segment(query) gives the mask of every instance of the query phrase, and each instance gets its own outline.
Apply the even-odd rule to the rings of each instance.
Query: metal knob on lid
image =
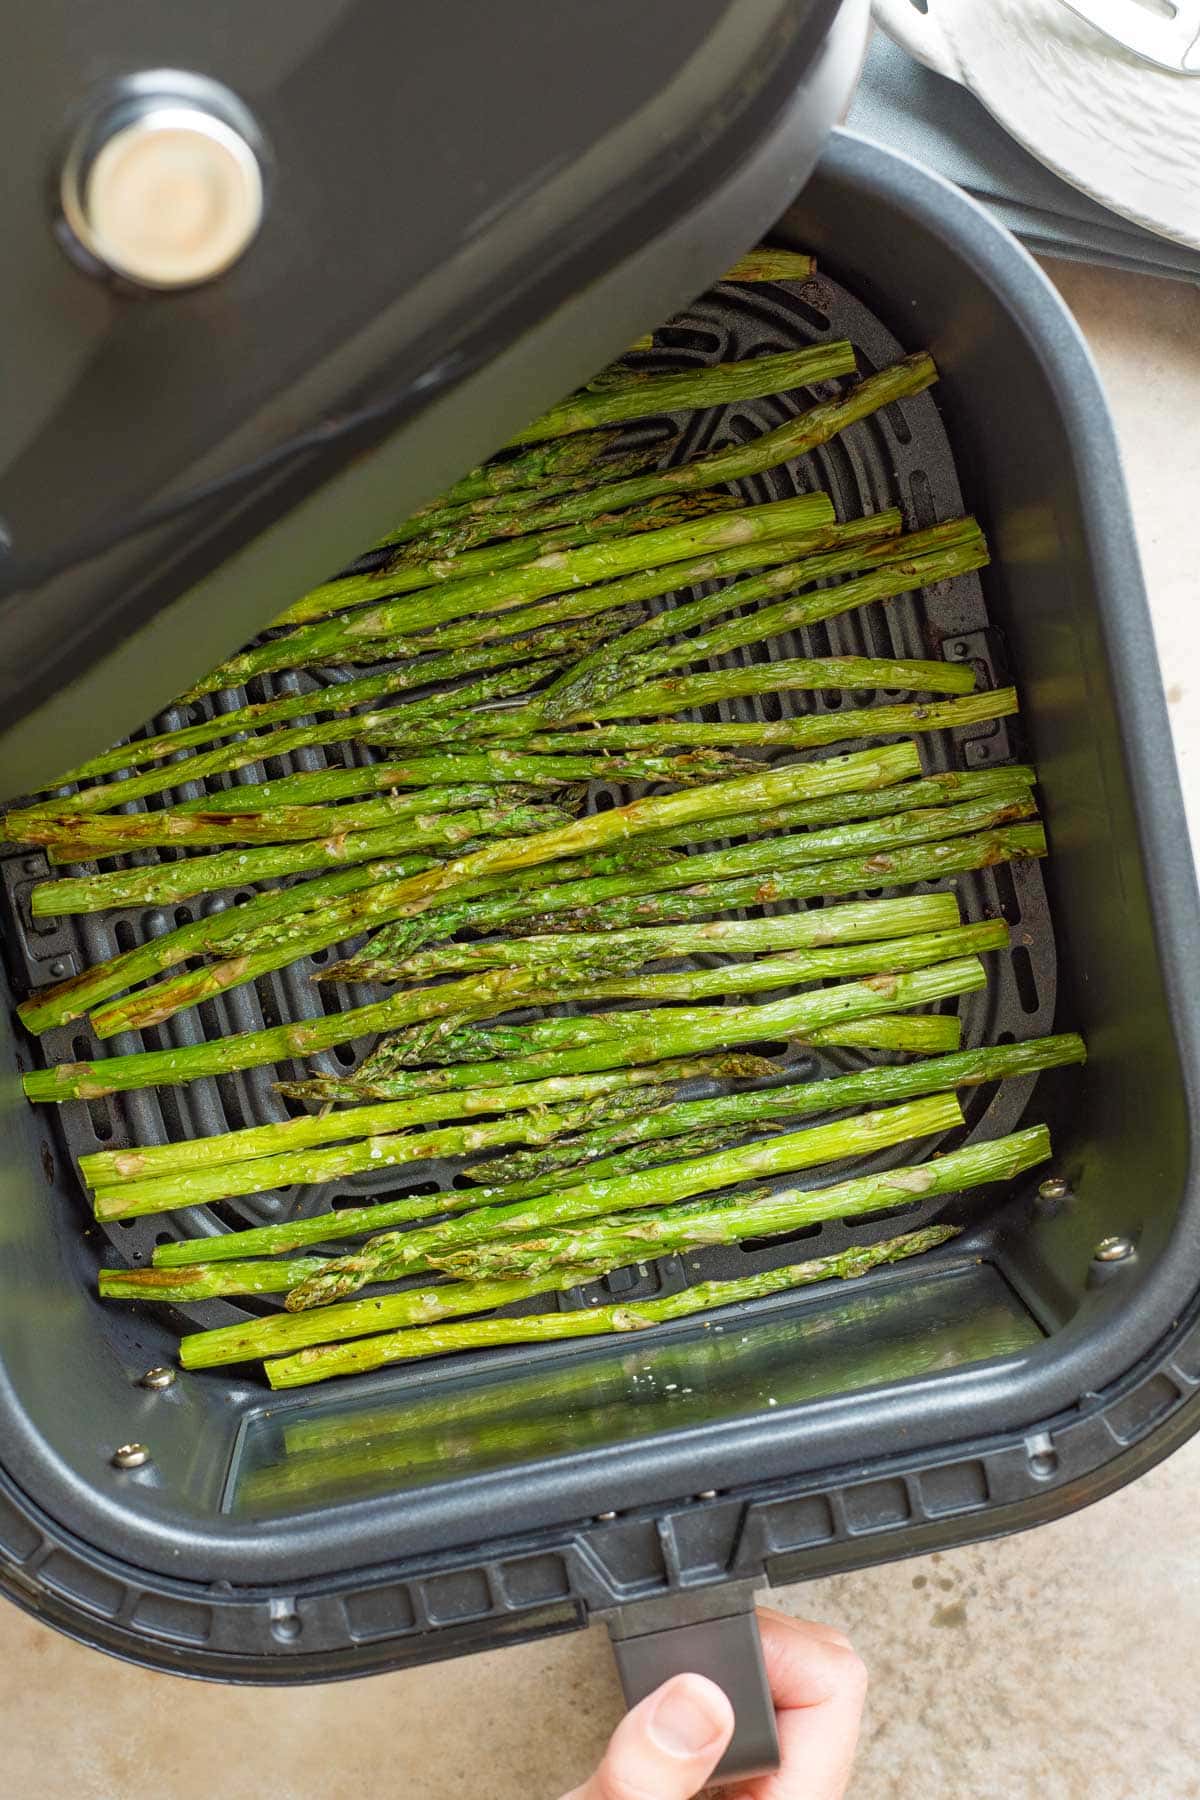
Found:
[[[167,73],[134,78],[93,104],[74,137],[62,169],[60,191],[64,219],[78,244],[106,269],[141,285],[161,290],[194,286],[224,273],[245,252],[259,230],[264,211],[264,182],[253,122],[229,91],[198,77]]]

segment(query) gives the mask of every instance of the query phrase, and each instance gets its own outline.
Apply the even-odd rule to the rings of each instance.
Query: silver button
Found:
[[[222,274],[244,253],[259,229],[263,214],[263,177],[255,150],[236,127],[190,99],[144,94],[90,121],[87,131],[79,135],[63,167],[61,187],[63,214],[73,234],[98,262],[126,278],[155,289],[185,288]]]

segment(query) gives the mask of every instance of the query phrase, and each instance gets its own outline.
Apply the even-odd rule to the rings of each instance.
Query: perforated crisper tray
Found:
[[[749,499],[766,502],[818,487],[829,492],[841,519],[898,505],[910,531],[959,514],[962,498],[934,390],[864,420],[798,462],[741,484]],[[657,332],[654,350],[630,357],[638,368],[662,370],[699,366],[846,336],[855,344],[862,373],[894,361],[903,349],[868,311],[832,281],[820,276],[802,285],[725,285]],[[1012,676],[974,574],[838,618],[702,666],[831,654],[969,658],[983,687],[1004,685]],[[1013,953],[988,958],[988,988],[950,1003],[962,1015],[964,1047],[1034,1036],[1052,1027],[1055,992],[1055,957],[1040,869],[1025,861],[959,877],[955,885],[967,920],[1003,915],[1013,929]],[[70,1160],[101,1148],[161,1143],[285,1118],[301,1109],[274,1093],[275,1067],[56,1108],[56,1128]],[[16,853],[0,861],[7,926],[5,936],[18,998],[197,915],[196,908],[218,910],[240,897],[232,891],[173,909],[130,909],[87,917],[31,921],[27,895],[49,871],[42,855]],[[318,986],[309,979],[329,950],[224,995],[153,1029],[97,1043],[83,1021],[27,1043],[31,1065],[168,1047],[362,1004],[383,990]],[[302,1216],[397,1193],[448,1188],[461,1166],[433,1161],[409,1166],[403,1184],[387,1171],[98,1228],[80,1189],[80,1223],[106,1234],[119,1262],[147,1264],[157,1241]],[[805,391],[679,416],[674,461],[760,435],[812,402]],[[607,1284],[626,1295],[677,1288],[693,1277],[741,1274],[789,1260],[791,1238],[762,1247],[746,1245],[664,1260],[638,1275],[626,1270]],[[1005,763],[1020,752],[1012,720],[919,739],[929,771]],[[371,756],[360,746],[312,749],[179,788],[136,805],[171,806],[206,793]],[[703,719],[777,719],[803,711],[892,702],[897,696],[881,692],[870,696],[784,694],[720,703],[691,716]],[[167,712],[145,730],[169,730],[221,710],[314,686],[323,678],[285,673]],[[1031,1079],[968,1091],[964,1099],[969,1134],[993,1136],[1012,1129],[1029,1101]],[[809,1228],[814,1256],[886,1233],[887,1226],[864,1219]],[[806,1077],[860,1067],[869,1060],[855,1051],[794,1055]],[[193,1323],[217,1323],[276,1304],[266,1299],[179,1309]],[[362,1041],[312,1059],[308,1067],[338,1074],[362,1059],[372,1044]],[[593,809],[629,799],[642,790],[593,784],[586,803]],[[897,1164],[912,1153],[901,1145],[855,1166],[854,1172]],[[661,419],[631,429],[630,443],[663,434]],[[546,1296],[543,1307],[577,1307],[579,1294]],[[906,1227],[945,1207],[936,1201],[905,1216]],[[183,853],[159,850],[128,860],[144,864]],[[949,1147],[950,1139],[922,1146],[924,1155]]]

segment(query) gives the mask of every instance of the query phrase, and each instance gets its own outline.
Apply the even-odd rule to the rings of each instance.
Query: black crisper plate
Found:
[[[909,531],[952,517],[963,510],[958,480],[933,390],[858,424],[797,463],[741,484],[756,503],[818,488],[830,492],[840,519],[899,505]],[[871,313],[834,282],[820,275],[802,286],[759,284],[718,288],[657,332],[654,349],[629,358],[639,369],[678,370],[846,336],[856,345],[863,373],[897,359],[902,347]],[[941,1005],[961,1012],[964,1047],[1031,1037],[1052,1028],[1055,998],[1055,954],[1039,865],[1024,862],[959,877],[955,885],[967,920],[1003,916],[1013,928],[1013,954],[990,957],[987,989]],[[969,658],[984,688],[1010,680],[1003,641],[990,623],[977,575],[971,574],[771,641],[770,657],[840,655]],[[149,1090],[56,1108],[57,1129],[72,1160],[101,1148],[162,1143],[285,1118],[301,1110],[274,1092],[275,1068],[263,1068],[168,1089]],[[303,960],[177,1017],[167,1025],[98,1044],[82,1021],[30,1043],[33,1060],[46,1064],[169,1046],[365,1003],[382,989],[317,987],[309,978],[332,951]],[[48,870],[43,856],[16,854],[0,863],[11,928],[5,933],[19,994],[50,983],[239,896],[210,896],[176,909],[133,909],[74,919],[31,921],[27,895]],[[81,1220],[106,1233],[119,1262],[148,1264],[156,1242],[313,1214],[402,1191],[448,1188],[459,1165],[434,1161],[411,1165],[402,1188],[387,1171],[97,1228],[81,1192]],[[672,461],[757,436],[811,403],[808,391],[678,416],[683,433]],[[792,1238],[761,1247],[716,1248],[683,1262],[669,1257],[637,1277],[627,1270],[609,1280],[624,1296],[675,1289],[699,1271],[706,1278],[739,1275],[788,1261]],[[1012,720],[920,737],[923,759],[929,771],[1005,763],[1021,750]],[[357,746],[310,749],[135,803],[170,806],[200,795],[371,755]],[[777,719],[798,712],[895,701],[882,691],[872,696],[782,694],[717,704],[691,716],[705,719]],[[1033,1078],[970,1091],[964,1101],[970,1136],[996,1136],[1014,1128],[1029,1100]],[[167,712],[145,730],[169,730],[220,710],[316,684],[308,675],[283,674]],[[866,1220],[817,1226],[801,1233],[817,1256],[881,1235],[888,1227]],[[860,1067],[870,1059],[854,1051],[810,1052],[793,1052],[793,1069],[805,1077]],[[276,1304],[266,1299],[178,1309],[193,1324],[217,1323]],[[364,1040],[312,1059],[309,1066],[335,1075],[360,1060],[372,1046]],[[632,798],[639,790],[594,784],[587,798],[591,809]],[[913,1154],[900,1145],[839,1173],[894,1166]],[[756,645],[708,667],[761,658],[768,652]],[[580,1305],[578,1293],[545,1296],[542,1307]],[[905,1217],[906,1227],[946,1208],[940,1200]],[[663,431],[661,419],[631,430],[631,442]],[[147,863],[182,853],[144,852],[132,860]],[[950,1147],[948,1139],[923,1145],[923,1154]]]

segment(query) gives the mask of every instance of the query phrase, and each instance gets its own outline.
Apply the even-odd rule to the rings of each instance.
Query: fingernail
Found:
[[[709,1684],[692,1681],[685,1677],[670,1684],[652,1713],[648,1731],[658,1746],[672,1755],[683,1758],[694,1757],[715,1741],[725,1730],[727,1721],[723,1709],[719,1710],[718,1690],[710,1690]]]

